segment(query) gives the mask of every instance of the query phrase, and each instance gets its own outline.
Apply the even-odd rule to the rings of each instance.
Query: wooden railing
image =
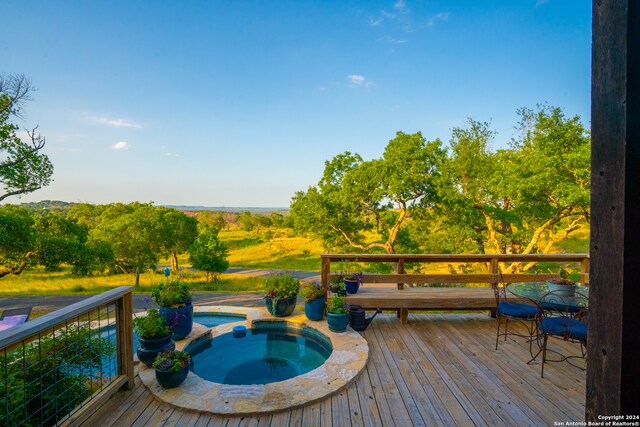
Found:
[[[70,425],[78,425],[120,388],[132,388],[134,382],[132,315],[132,287],[118,287],[7,330],[0,332],[0,362],[4,362],[0,377],[0,425],[48,425],[64,423]],[[84,375],[85,379],[81,395],[91,394],[82,401],[76,401],[72,398],[78,395],[77,391],[57,379],[66,374],[72,376]],[[116,349],[107,360],[100,359],[101,353],[92,347],[104,342],[106,347],[110,347],[105,337],[115,338]],[[100,368],[87,370],[72,364],[83,358],[94,356],[93,362]],[[17,382],[24,385],[20,390],[14,389]],[[55,405],[54,411],[50,405]]]
[[[326,291],[330,281],[334,277],[344,275],[344,273],[331,271],[331,262],[392,263],[397,271],[392,274],[365,274],[362,279],[362,283],[396,283],[401,291],[405,284],[463,283],[485,283],[489,284],[503,283],[545,281],[550,279],[560,277],[559,273],[502,273],[507,270],[507,264],[547,262],[560,263],[575,263],[579,264],[581,283],[589,284],[589,254],[529,254],[525,255],[507,254],[365,254],[322,254],[321,258],[322,262],[321,279],[323,287]],[[480,264],[479,268],[473,268],[474,271],[486,270],[482,273],[436,274],[406,273],[405,268],[406,263],[431,263]]]

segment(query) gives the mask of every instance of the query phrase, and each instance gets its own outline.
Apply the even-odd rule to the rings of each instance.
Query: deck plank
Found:
[[[380,315],[362,335],[368,341],[371,350],[369,363],[356,381],[336,395],[302,408],[262,416],[230,417],[204,414],[173,408],[154,399],[136,376],[133,390],[117,392],[82,425],[91,427],[107,425],[128,426],[134,425],[202,427],[227,426],[281,427],[314,426],[391,426],[432,425],[455,426],[480,425],[553,425],[554,421],[584,421],[585,372],[565,363],[550,363],[545,366],[545,378],[540,378],[540,363],[525,364],[530,357],[528,345],[523,338],[510,337],[495,350],[496,321],[485,314],[432,314],[410,313],[408,325],[402,325],[394,315]],[[554,342],[555,347],[563,351],[575,350],[577,346],[568,343]]]

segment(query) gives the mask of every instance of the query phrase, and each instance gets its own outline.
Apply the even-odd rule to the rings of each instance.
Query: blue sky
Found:
[[[498,133],[494,146],[504,145],[515,135],[516,109],[545,102],[581,116],[587,127],[590,119],[591,3],[585,0],[449,1],[158,1],[54,1],[4,0],[0,73],[25,73],[38,89],[26,107],[23,128],[38,124],[47,141],[46,151],[55,167],[53,184],[30,195],[5,201],[15,203],[48,199],[96,203],[139,201],[172,204],[219,206],[287,206],[294,193],[318,182],[326,160],[348,149],[367,158],[378,157],[397,131],[422,132],[427,139],[450,140],[451,128],[462,125],[467,117],[490,122]]]

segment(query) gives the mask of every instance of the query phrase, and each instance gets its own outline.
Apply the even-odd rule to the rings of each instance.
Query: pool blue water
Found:
[[[238,385],[263,384],[286,380],[313,370],[322,365],[331,354],[332,348],[330,341],[317,331],[306,327],[299,328],[288,325],[284,322],[258,322],[252,329],[248,329],[245,338],[235,338],[232,333],[224,334],[188,350],[192,356],[191,370],[200,377],[213,382]]]
[[[246,319],[246,316],[242,315],[238,315],[225,313],[194,313],[194,322],[201,324],[208,327],[213,327],[228,323],[242,321]]]
[[[194,313],[194,321],[208,327],[213,327],[228,323],[241,321],[247,318],[243,315],[236,315],[224,313]],[[107,339],[115,344],[116,340],[115,324],[107,327],[103,327],[100,334],[103,339]],[[138,337],[134,331],[133,338],[133,351],[136,352],[138,347]]]

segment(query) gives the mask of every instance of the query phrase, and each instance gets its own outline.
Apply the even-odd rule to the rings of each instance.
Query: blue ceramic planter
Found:
[[[334,332],[344,332],[349,323],[350,318],[348,313],[337,314],[327,313],[327,318],[329,329]]]
[[[138,359],[147,366],[151,367],[158,354],[163,352],[166,350],[172,350],[176,348],[171,335],[167,335],[164,337],[153,339],[148,339],[138,338],[139,344],[137,352]]]
[[[190,334],[193,326],[193,305],[190,303],[185,306],[176,308],[164,307],[159,307],[159,312],[161,316],[165,317],[167,324],[172,331],[174,340],[182,340]]]
[[[324,298],[320,297],[310,302],[305,302],[305,313],[306,317],[310,320],[317,321],[322,320],[324,316],[324,309],[325,305]]]
[[[289,316],[294,311],[296,304],[297,296],[289,298],[278,298],[276,305],[274,307],[272,298],[268,297],[265,297],[265,304],[269,312],[273,315],[277,317],[282,317]]]
[[[359,288],[360,284],[358,281],[356,281],[344,280],[345,285],[345,289],[348,294],[356,294]]]
[[[156,368],[155,373],[156,379],[160,385],[164,388],[174,388],[180,385],[186,378],[189,372],[189,364],[183,367],[177,372],[171,371],[166,371],[160,370]]]

